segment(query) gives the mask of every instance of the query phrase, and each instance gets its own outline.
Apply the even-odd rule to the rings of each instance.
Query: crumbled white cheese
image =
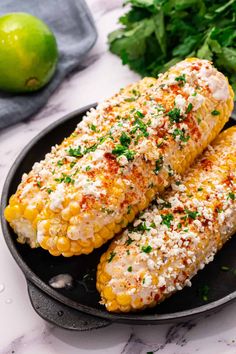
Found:
[[[147,261],[147,265],[149,270],[151,270],[151,271],[155,269],[155,264],[153,260],[149,258]]]
[[[21,192],[21,197],[24,198],[29,191],[33,188],[33,183],[29,183],[25,185]]]
[[[50,201],[50,209],[53,211],[57,211],[55,210],[61,209],[63,208],[63,204],[65,197],[65,188],[64,184],[60,183],[57,186],[55,191],[51,193],[49,197]]]
[[[193,106],[192,110],[195,111],[199,109],[201,107],[205,100],[205,97],[200,94],[197,93],[195,96],[189,96],[188,101],[189,104],[190,102]]]
[[[186,100],[182,95],[178,94],[175,99],[175,104],[178,109],[180,109],[180,111],[182,114],[185,113],[186,109]]]

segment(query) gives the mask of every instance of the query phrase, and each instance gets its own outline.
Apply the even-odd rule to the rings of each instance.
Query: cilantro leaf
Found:
[[[123,4],[129,6],[127,12],[120,17],[119,21],[122,27],[109,34],[108,41],[111,52],[117,55],[121,58],[123,64],[128,66],[142,76],[157,76],[157,74],[166,70],[177,62],[188,57],[198,57],[212,60],[216,67],[229,77],[230,82],[236,90],[236,30],[235,11],[236,9],[234,0],[220,1],[200,0],[126,0]],[[180,86],[184,84],[184,79],[180,77],[176,82]]]

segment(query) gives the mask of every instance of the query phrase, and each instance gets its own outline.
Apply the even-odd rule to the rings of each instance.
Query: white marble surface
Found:
[[[185,354],[200,353],[209,354],[236,353],[236,303],[232,303],[218,313],[197,321],[179,324],[152,326],[142,326],[112,325],[106,328],[80,333],[69,332],[45,323],[33,310],[28,297],[25,279],[19,268],[10,254],[1,235],[0,237],[0,354],[46,354],[109,353],[115,354],[120,353],[132,354],[145,353],[149,351],[174,354]],[[89,54],[83,64],[84,69],[70,76],[53,95],[45,108],[37,115],[27,122],[16,125],[0,132],[0,193],[8,170],[19,152],[34,136],[50,123],[67,113],[82,106],[102,99],[128,83],[136,80],[138,76],[122,65],[119,59],[108,52],[106,42],[107,33],[115,28],[117,19],[123,11],[120,0],[89,0],[88,3],[93,13],[99,33],[97,44]]]

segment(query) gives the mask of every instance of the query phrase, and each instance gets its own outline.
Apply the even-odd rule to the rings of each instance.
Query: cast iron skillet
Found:
[[[236,296],[236,259],[235,255],[236,243],[236,237],[227,243],[212,262],[193,279],[193,284],[191,288],[186,288],[154,308],[140,313],[124,314],[116,314],[108,313],[103,306],[99,304],[99,295],[95,287],[95,272],[100,256],[106,249],[106,245],[87,256],[71,257],[73,258],[54,257],[42,249],[31,250],[28,245],[21,245],[16,242],[16,236],[4,218],[3,211],[10,197],[15,191],[23,173],[29,171],[35,161],[40,161],[49,150],[51,146],[59,143],[72,132],[77,124],[88,109],[95,106],[95,104],[83,108],[72,113],[52,124],[33,139],[19,155],[13,165],[7,177],[3,190],[1,204],[1,219],[3,232],[8,248],[26,277],[30,299],[33,306],[37,313],[46,320],[64,328],[74,330],[87,330],[107,326],[114,322],[142,324],[157,324],[183,320],[201,315],[214,310],[233,300]],[[54,289],[48,285],[50,278],[61,273],[67,273],[73,276],[73,287],[69,289]],[[234,124],[232,118],[227,127]],[[224,267],[229,267],[228,271],[223,271]]]

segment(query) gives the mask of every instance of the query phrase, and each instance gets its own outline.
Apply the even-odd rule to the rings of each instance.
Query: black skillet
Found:
[[[95,287],[95,272],[100,256],[106,249],[106,245],[87,256],[71,257],[73,258],[54,257],[42,249],[31,250],[28,245],[21,245],[16,242],[16,236],[4,218],[3,211],[10,197],[15,191],[23,173],[29,171],[35,161],[40,161],[49,150],[51,146],[61,142],[65,136],[69,136],[87,110],[95,104],[76,111],[57,121],[44,130],[29,143],[16,159],[7,177],[3,190],[1,204],[1,219],[3,232],[8,248],[23,272],[26,278],[31,303],[37,313],[46,320],[64,328],[74,330],[88,330],[107,326],[115,322],[138,324],[158,324],[189,319],[213,311],[231,301],[236,297],[236,259],[235,255],[236,245],[236,237],[229,241],[208,266],[194,277],[192,287],[179,292],[155,308],[138,313],[126,314],[116,314],[108,313],[103,306],[99,304],[99,295]],[[49,286],[49,281],[53,276],[68,272],[73,278],[73,288],[55,289]],[[232,118],[226,127],[236,124]]]

